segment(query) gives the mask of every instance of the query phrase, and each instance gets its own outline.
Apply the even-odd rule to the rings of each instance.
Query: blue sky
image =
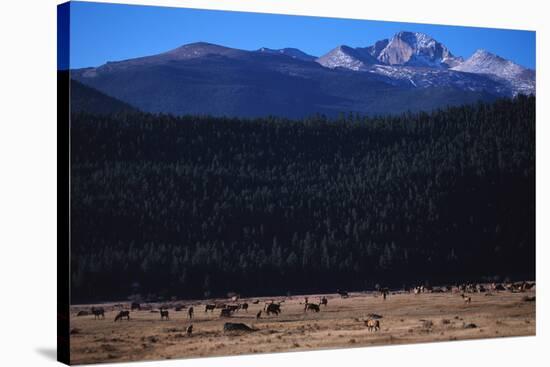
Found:
[[[75,68],[101,65],[108,61],[113,61],[160,53],[188,43],[203,41],[248,50],[253,50],[263,47],[275,48],[294,47],[313,55],[319,56],[342,44],[354,47],[365,47],[403,30],[427,33],[447,46],[455,55],[468,57],[477,49],[482,48],[530,68],[535,68],[535,32],[525,31],[388,22],[235,12],[131,5],[71,2],[70,37],[71,52],[70,67]]]

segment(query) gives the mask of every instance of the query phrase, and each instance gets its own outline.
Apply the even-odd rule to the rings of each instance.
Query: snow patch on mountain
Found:
[[[256,51],[260,53],[275,54],[284,55],[296,59],[306,61],[312,61],[316,59],[316,57],[308,54],[298,49],[294,48],[272,49],[265,47],[260,48]]]

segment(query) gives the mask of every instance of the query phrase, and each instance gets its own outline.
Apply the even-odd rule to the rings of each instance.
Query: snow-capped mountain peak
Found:
[[[454,57],[447,47],[426,34],[418,32],[413,32],[401,31],[392,37],[385,48],[381,50],[377,58],[381,63],[391,65],[399,65],[437,67],[446,68],[454,66],[461,61]]]
[[[483,49],[479,49],[461,64],[456,66],[451,70],[463,72],[488,75],[494,78],[504,81],[509,84],[510,88],[514,94],[522,93],[525,94],[534,94],[536,89],[536,76],[534,70],[528,69],[511,61],[489,52]]]
[[[325,67],[330,68],[343,68],[355,71],[367,72],[388,78],[394,83],[405,84],[416,88],[438,86],[451,86],[466,90],[484,90],[488,88],[495,90],[500,94],[515,95],[519,93],[528,94],[535,94],[535,71],[528,69],[482,49],[476,51],[471,57],[466,60],[459,56],[455,56],[446,46],[425,33],[402,31],[389,38],[378,41],[371,46],[354,48],[342,45],[335,48],[315,61]]]
[[[501,77],[520,74],[526,70],[526,68],[514,63],[499,56],[491,53],[483,49],[478,49],[472,56],[462,63],[453,68],[453,70],[477,73],[480,74],[491,74],[501,76]]]
[[[320,64],[325,67],[333,69],[339,67],[357,71],[367,69],[369,65],[373,64],[377,61],[364,49],[357,49],[344,45],[340,45],[316,60]]]

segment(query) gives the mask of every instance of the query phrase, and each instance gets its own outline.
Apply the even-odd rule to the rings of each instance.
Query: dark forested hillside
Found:
[[[420,281],[434,282],[497,276],[535,276],[535,97],[521,97],[511,100],[394,117],[370,118],[346,116],[330,121],[322,117],[294,121],[271,118],[248,120],[200,117],[179,117],[133,113],[104,116],[74,114],[72,120],[71,233],[72,303],[89,300],[122,299],[132,294],[190,297],[216,296],[231,291],[252,295],[343,289],[364,289],[375,284],[396,285]]]
[[[137,112],[137,109],[127,104],[112,97],[106,95],[71,78],[70,103],[70,107],[73,112],[91,112],[102,115],[115,113],[128,112]]]

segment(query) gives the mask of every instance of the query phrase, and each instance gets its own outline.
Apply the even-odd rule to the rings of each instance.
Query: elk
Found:
[[[126,311],[128,310],[124,311],[120,311],[115,318],[115,322],[124,318],[126,318],[129,322],[130,318],[130,311]]]
[[[248,305],[249,307],[248,303],[242,303],[244,304],[240,305],[240,308],[246,311],[247,313],[248,311]]]
[[[188,326],[186,331],[188,336],[191,336],[193,329],[193,325],[191,324],[192,325]]]
[[[132,302],[131,307],[131,309],[132,311],[137,310],[141,310],[141,307],[139,303],[137,302]]]
[[[306,312],[308,310],[318,312],[320,311],[320,305],[312,303],[306,303],[304,308],[304,312]]]
[[[256,318],[257,320],[261,318],[262,310],[261,310],[257,313]]]
[[[169,318],[169,311],[167,310],[160,309],[162,310],[160,310],[161,320],[165,319],[168,320]]]
[[[326,297],[324,295],[320,300],[320,304],[324,305],[326,307],[328,305],[328,301]]]
[[[348,292],[344,291],[342,291],[338,289],[337,292],[341,297],[341,298],[345,298],[349,297],[349,296]]]
[[[369,331],[376,331],[380,330],[380,324],[379,320],[369,319],[367,320],[364,321],[364,322],[366,326]]]
[[[271,303],[266,305],[266,309],[265,310],[268,315],[269,315],[272,313],[273,313],[278,316],[279,313],[281,313],[280,304]]]
[[[240,305],[228,305],[224,308],[230,309],[232,311],[230,312],[235,312],[239,310],[240,309]]]
[[[105,317],[104,313],[104,309],[102,308],[96,308],[92,307],[91,311],[94,316],[94,319],[99,319],[100,317],[104,319]]]
[[[192,306],[190,308],[189,306],[188,312],[188,316],[191,320],[193,318],[194,310]]]
[[[208,304],[206,305],[205,306],[205,312],[208,312],[209,311],[213,312],[216,307],[216,305],[214,304]]]

